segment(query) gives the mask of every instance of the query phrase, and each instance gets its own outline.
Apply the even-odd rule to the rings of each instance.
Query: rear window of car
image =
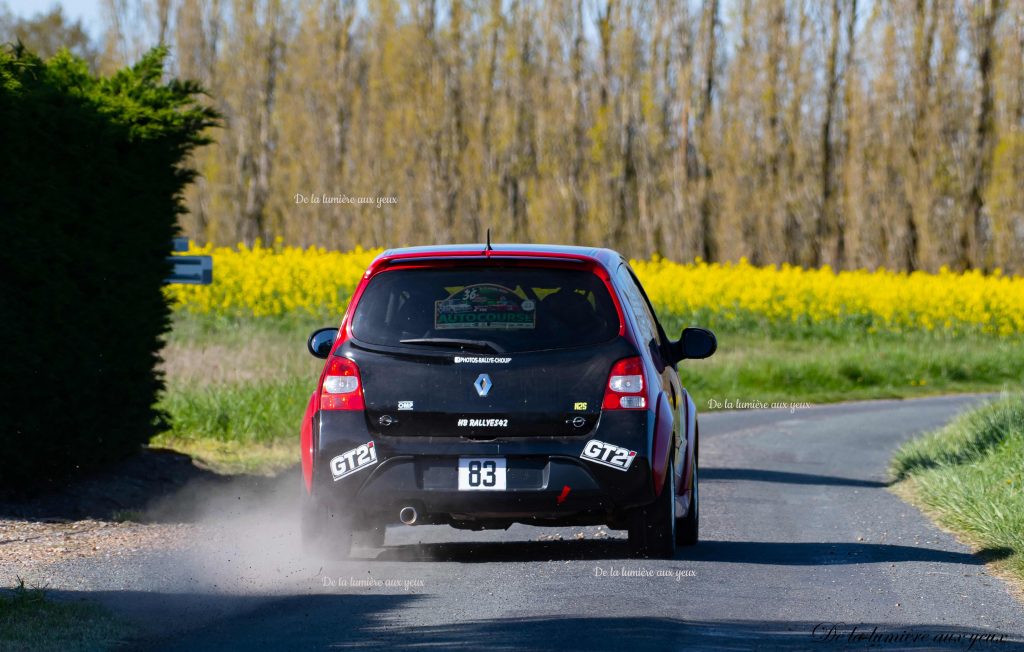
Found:
[[[433,345],[426,340],[465,340],[484,343],[498,352],[518,352],[586,346],[608,341],[619,333],[619,317],[603,281],[590,271],[553,268],[507,267],[452,267],[431,269],[398,269],[380,273],[371,280],[360,299],[352,320],[353,335],[360,341],[385,346]],[[446,342],[439,341],[436,346],[446,346]]]

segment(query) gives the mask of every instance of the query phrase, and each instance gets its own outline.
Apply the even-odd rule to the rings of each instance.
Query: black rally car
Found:
[[[551,526],[606,524],[613,529],[627,529],[634,555],[671,558],[677,545],[694,544],[698,536],[698,433],[695,404],[681,385],[675,365],[682,360],[709,357],[718,346],[711,331],[687,327],[677,341],[667,337],[635,275],[622,255],[608,249],[529,245],[413,247],[386,251],[370,264],[339,327],[317,330],[307,340],[311,354],[327,360],[302,424],[302,464],[307,494],[303,517],[304,537],[322,551],[346,556],[354,532],[380,545],[387,523],[444,524],[467,529],[506,528],[515,522]]]

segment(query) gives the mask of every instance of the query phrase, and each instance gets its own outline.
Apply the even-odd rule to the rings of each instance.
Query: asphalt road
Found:
[[[708,414],[701,418],[702,541],[670,561],[628,559],[623,532],[591,528],[542,529],[518,526],[506,532],[467,533],[444,527],[402,527],[389,530],[385,549],[356,549],[362,559],[326,564],[312,563],[295,553],[292,481],[266,487],[263,492],[211,497],[198,492],[187,504],[202,513],[214,528],[202,549],[188,554],[140,555],[131,562],[70,564],[57,584],[63,597],[100,599],[141,626],[140,648],[173,650],[378,648],[455,650],[748,649],[1024,650],[1024,608],[966,547],[930,523],[886,488],[886,463],[900,442],[944,423],[978,397],[942,397],[917,400],[865,402],[789,410],[753,410]]]

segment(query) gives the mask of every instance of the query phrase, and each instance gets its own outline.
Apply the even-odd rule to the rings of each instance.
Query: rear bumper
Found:
[[[398,513],[406,505],[416,508],[421,523],[485,523],[498,527],[511,522],[550,524],[612,521],[626,509],[650,503],[654,498],[650,459],[650,436],[645,413],[617,414],[599,424],[594,431],[577,438],[522,438],[481,442],[461,438],[387,437],[370,438],[360,413],[318,413],[317,418],[317,449],[313,475],[314,495],[333,509],[373,522],[398,522]],[[503,491],[460,491],[458,487],[458,458],[468,456],[505,458],[507,486]],[[627,470],[613,469],[580,457],[589,439],[600,439],[638,452]],[[336,480],[330,471],[329,460],[372,440],[377,461]]]
[[[500,491],[459,491],[457,477],[458,457],[432,456],[419,457],[399,456],[385,461],[358,489],[355,496],[355,504],[372,505],[374,513],[382,510],[385,517],[396,517],[401,507],[412,506],[428,521],[443,522],[450,520],[499,519],[556,519],[585,512],[606,512],[616,507],[611,495],[580,461],[568,457],[504,456],[507,464],[507,489]]]

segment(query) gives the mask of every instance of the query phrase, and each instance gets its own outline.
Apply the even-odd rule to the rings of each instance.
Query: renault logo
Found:
[[[489,391],[492,386],[492,382],[488,374],[482,373],[477,378],[474,383],[474,386],[479,396],[486,397]]]

